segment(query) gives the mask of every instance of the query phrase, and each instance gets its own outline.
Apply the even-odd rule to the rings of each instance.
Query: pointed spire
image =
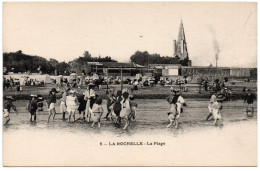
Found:
[[[180,25],[179,30],[178,40],[179,39],[178,41],[185,40],[185,36],[183,24],[182,19]]]
[[[181,18],[181,20],[179,29],[178,40],[176,46],[176,54],[182,59],[184,59],[188,57],[188,53],[186,40],[185,35],[183,23]]]

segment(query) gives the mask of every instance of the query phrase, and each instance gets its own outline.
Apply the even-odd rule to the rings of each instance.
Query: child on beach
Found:
[[[60,101],[60,110],[62,114],[63,118],[64,121],[65,119],[65,115],[67,110],[66,107],[66,100],[68,93],[69,89],[70,90],[69,86],[67,89],[66,87],[62,93],[62,97]]]
[[[128,99],[130,103],[130,106],[131,112],[129,116],[129,122],[131,119],[135,120],[136,116],[136,109],[138,105],[136,104],[138,103],[133,102],[135,98],[134,99],[134,94],[132,93],[134,93],[132,89],[128,90],[127,87],[124,92],[128,92],[129,94],[129,98]]]
[[[3,118],[4,116],[3,120],[3,124],[6,125],[10,120],[10,115],[9,117],[10,109],[13,108],[13,109],[16,113],[17,115],[18,113],[18,112],[16,108],[13,103],[14,100],[12,96],[7,96],[4,98],[3,109]]]
[[[121,101],[121,105],[120,118],[124,119],[126,121],[125,125],[123,129],[125,129],[129,126],[130,122],[129,123],[130,118],[131,110],[129,98],[129,94],[128,92],[124,92],[123,95],[123,100]]]
[[[84,99],[85,94],[83,91],[83,95],[80,96],[78,100],[79,104],[78,110],[80,115],[82,113],[83,113],[82,120],[85,121],[85,113],[87,101]]]
[[[247,93],[244,100],[244,103],[247,102],[247,106],[246,110],[247,116],[248,116],[252,117],[254,112],[253,102],[255,98],[256,98],[254,94],[252,94],[250,89],[248,89]],[[252,112],[251,113],[251,114],[248,113]]]
[[[167,128],[175,124],[175,128],[177,129],[179,124],[178,118],[179,120],[180,115],[183,111],[183,106],[187,106],[184,99],[183,98],[183,97],[178,94],[177,95],[178,90],[173,90],[174,93],[175,94],[168,97],[167,96],[167,100],[170,105],[170,111],[166,114],[168,114],[168,118],[170,122],[169,126],[168,124],[167,127]]]
[[[76,93],[74,90],[70,90],[69,95],[70,96],[67,96],[66,100],[67,110],[69,114],[68,122],[70,122],[71,116],[73,116],[73,122],[75,122],[75,113],[78,108],[79,103],[78,102],[77,98]]]
[[[131,112],[129,118],[129,120],[133,119],[134,121],[136,118],[136,110],[138,105],[134,102],[131,102],[130,100],[130,104]],[[130,98],[130,97],[129,96],[129,98]]]
[[[37,102],[37,95],[33,95],[32,93],[31,98],[28,104],[27,108],[31,115],[30,118],[30,122],[32,122],[32,118],[34,115],[34,122],[36,122],[36,112],[38,107]]]
[[[48,119],[47,123],[49,123],[50,118],[53,113],[53,119],[54,121],[56,112],[55,108],[56,98],[56,93],[58,93],[55,88],[52,88],[50,92],[48,97],[47,102],[49,113]]]
[[[101,98],[97,98],[94,104],[93,105],[92,109],[90,109],[91,115],[92,113],[92,118],[93,122],[92,126],[93,128],[96,123],[97,123],[99,128],[101,126],[100,123],[100,119],[103,113],[102,103],[102,99]]]
[[[37,103],[38,112],[39,111],[43,111],[43,103],[44,99],[41,95],[37,95],[37,100],[38,98]]]
[[[112,111],[111,107],[112,108],[111,106],[113,105],[115,101],[114,90],[112,89],[110,89],[107,97],[107,113],[105,117],[105,119],[108,119],[109,114],[110,115],[112,115]],[[113,116],[110,116],[110,121],[111,119],[111,117]]]
[[[217,97],[214,95],[212,95],[210,100],[210,104],[208,106],[209,111],[211,112],[214,119],[214,123],[213,125],[219,124],[218,123],[218,121],[221,121],[221,124],[223,124],[223,121],[220,111],[222,108],[222,107],[221,103],[217,102]],[[207,119],[211,116],[209,113],[209,117],[208,115]]]
[[[90,110],[92,107],[95,101],[95,98],[96,94],[94,90],[94,84],[90,83],[87,88],[88,89],[84,92],[85,94],[84,99],[87,101],[86,106],[85,114],[86,116],[87,122],[90,122],[91,115]]]
[[[122,92],[123,91],[119,90],[118,89],[115,101],[113,107],[113,112],[116,116],[117,118],[116,123],[120,123],[119,124],[121,123],[120,113],[122,108],[121,107],[121,101],[123,100],[122,97]]]

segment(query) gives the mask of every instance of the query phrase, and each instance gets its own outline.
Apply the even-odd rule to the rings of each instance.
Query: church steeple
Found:
[[[182,20],[181,21],[179,29],[178,39],[176,43],[176,40],[174,40],[174,56],[178,56],[181,60],[183,60],[187,58],[188,58],[188,53],[186,40],[185,35],[184,28]]]

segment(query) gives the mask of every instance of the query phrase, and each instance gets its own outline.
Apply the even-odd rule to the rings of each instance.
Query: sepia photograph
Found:
[[[4,2],[2,6],[2,109],[2,162],[4,167],[23,166],[197,166],[258,166],[257,114],[257,2],[169,2]]]

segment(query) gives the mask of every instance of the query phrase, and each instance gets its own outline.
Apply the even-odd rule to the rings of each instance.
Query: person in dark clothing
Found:
[[[52,88],[52,89],[49,94],[47,101],[47,102],[49,113],[48,119],[47,123],[48,123],[52,114],[53,114],[53,119],[54,121],[56,112],[55,108],[56,98],[56,93],[58,93],[55,88]]]
[[[206,78],[203,82],[203,84],[205,91],[208,91],[208,78],[206,76]]]
[[[116,96],[116,98],[113,109],[114,112],[117,117],[117,123],[121,123],[120,113],[121,111],[121,101],[123,100],[122,95],[122,91],[120,90],[118,90]]]
[[[11,107],[16,113],[17,115],[18,113],[18,112],[16,108],[13,103],[14,100],[12,96],[7,96],[4,98],[3,109],[3,117],[4,115],[3,122],[4,120],[3,124],[5,125],[10,121],[10,117],[9,115]]]
[[[29,111],[31,115],[30,120],[30,122],[32,122],[32,118],[34,115],[34,122],[36,122],[36,112],[38,107],[37,102],[37,98],[36,100],[37,96],[38,95],[31,95],[31,99],[28,104],[28,111]]]
[[[244,87],[242,91],[242,98],[245,99],[247,95],[246,87]]]
[[[250,89],[248,89],[248,92],[246,96],[245,95],[244,103],[247,102],[247,106],[246,110],[248,117],[249,115],[250,110],[253,117],[253,114],[254,110],[253,103],[254,99],[256,98],[254,94],[252,94]]]
[[[78,108],[79,114],[83,113],[83,115],[82,120],[85,121],[85,113],[87,100],[84,99],[85,95],[83,92],[83,95],[79,97],[78,101],[79,103],[79,107]]]

